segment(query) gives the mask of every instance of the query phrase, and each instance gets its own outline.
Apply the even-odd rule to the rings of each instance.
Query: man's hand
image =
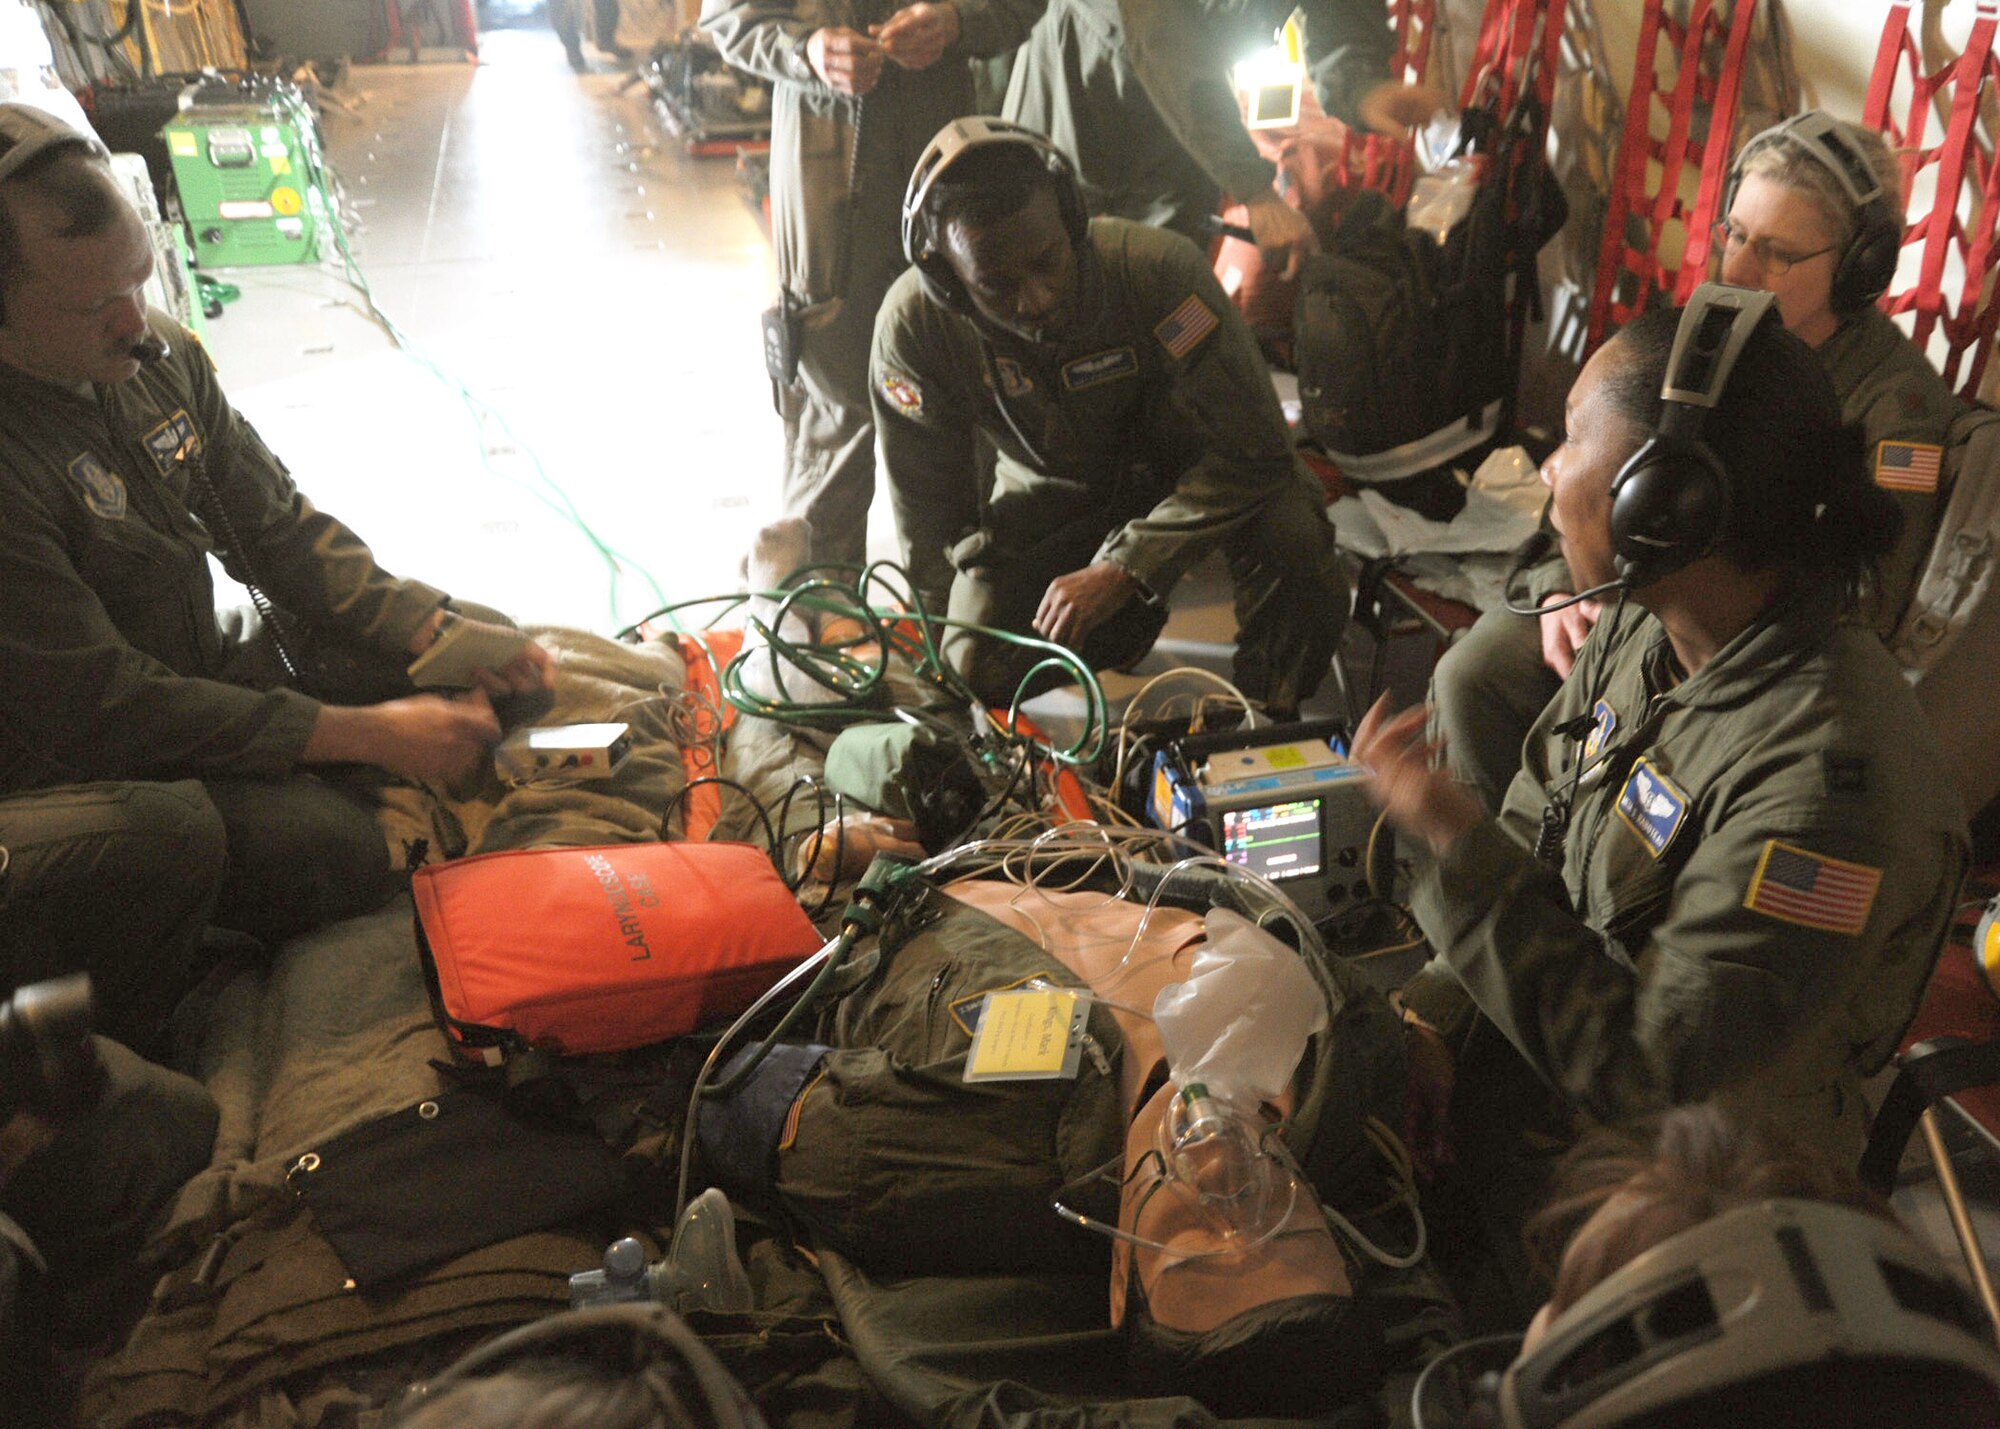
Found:
[[[881,75],[885,53],[882,45],[867,35],[846,27],[825,27],[812,33],[808,40],[806,53],[809,64],[821,81],[837,93],[857,97],[866,95],[875,87]]]
[[[1545,664],[1561,678],[1567,679],[1574,666],[1579,650],[1602,613],[1602,603],[1590,599],[1554,612],[1544,613],[1539,619],[1542,654]],[[1571,598],[1570,593],[1555,592],[1543,598],[1541,604],[1546,605]]]
[[[1249,225],[1267,269],[1284,281],[1296,280],[1305,257],[1321,249],[1311,222],[1302,213],[1272,192],[1246,203]]]
[[[1122,607],[1138,589],[1131,575],[1114,562],[1102,559],[1085,568],[1056,578],[1047,587],[1034,620],[1034,629],[1046,639],[1076,650],[1095,628]]]
[[[960,36],[961,25],[957,7],[951,0],[941,3],[916,3],[899,10],[884,23],[870,27],[870,31],[888,57],[904,69],[921,70],[935,63]]]
[[[1435,761],[1443,746],[1425,738],[1426,708],[1419,704],[1391,716],[1386,692],[1366,714],[1354,736],[1352,758],[1370,770],[1366,793],[1400,831],[1425,840],[1437,854],[1443,854],[1463,835],[1482,821],[1483,810],[1477,799]]]
[[[408,778],[447,784],[456,783],[475,771],[502,734],[485,689],[475,689],[456,699],[430,694],[415,695],[371,706],[323,706],[301,757],[305,763],[365,763]]]
[[[554,689],[556,664],[554,656],[544,647],[530,640],[515,657],[497,670],[474,669],[473,678],[485,693],[495,698]]]
[[[1405,84],[1394,81],[1384,81],[1370,90],[1357,107],[1358,116],[1364,127],[1379,133],[1402,138],[1409,129],[1425,124],[1447,101],[1443,92],[1428,84]]]
[[[474,683],[495,698],[554,689],[555,659],[547,649],[531,641],[525,644],[518,655],[497,669],[476,668],[471,672]],[[415,630],[405,648],[412,657],[422,656],[440,637],[448,620],[454,619],[468,627],[467,634],[498,633],[504,639],[519,639],[519,633],[508,627],[455,615],[441,606]]]

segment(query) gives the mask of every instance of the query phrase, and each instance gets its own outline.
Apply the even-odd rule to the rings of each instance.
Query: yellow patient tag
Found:
[[[988,994],[967,1058],[964,1081],[1050,1079],[1076,1075],[1087,1003],[1078,993],[1045,989],[1017,989]]]

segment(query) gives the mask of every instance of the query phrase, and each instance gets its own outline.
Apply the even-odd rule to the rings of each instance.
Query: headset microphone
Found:
[[[1556,546],[1556,536],[1544,525],[1535,531],[1520,547],[1503,581],[1503,607],[1507,612],[1520,616],[1536,617],[1572,606],[1612,590],[1628,588],[1624,577],[1547,604],[1529,607],[1516,604],[1506,596],[1516,581],[1526,570],[1542,561]]]
[[[169,344],[163,339],[151,333],[128,348],[128,356],[143,365],[150,365],[166,358],[170,352]]]
[[[1537,606],[1519,606],[1510,601],[1503,601],[1505,610],[1514,615],[1536,617],[1562,610],[1610,592],[1630,589],[1631,585],[1629,578],[1622,576],[1616,579],[1587,589],[1558,601],[1553,601]]]

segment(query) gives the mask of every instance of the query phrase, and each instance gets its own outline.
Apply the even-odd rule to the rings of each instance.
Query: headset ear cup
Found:
[[[1830,296],[1832,306],[1840,313],[1858,312],[1880,298],[1893,281],[1900,256],[1902,234],[1900,225],[1884,206],[1871,205],[1856,235],[1842,255],[1833,277]]]
[[[1610,532],[1618,574],[1633,589],[1649,584],[1702,558],[1714,548],[1723,531],[1729,509],[1726,476],[1711,452],[1703,444],[1657,435],[1647,441],[1620,469],[1611,486]]]
[[[914,263],[919,275],[919,280],[927,297],[950,312],[965,315],[971,308],[963,287],[948,259],[941,254],[933,252],[929,256],[920,258]]]

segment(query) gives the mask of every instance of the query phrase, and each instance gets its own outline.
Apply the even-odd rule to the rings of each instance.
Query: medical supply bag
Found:
[[[434,1015],[456,1053],[468,1061],[495,1065],[530,1047],[574,1055],[620,1051],[680,1036],[741,1011],[820,945],[821,938],[762,850],[747,844],[650,843],[498,852],[427,866],[413,874],[418,944]]]

